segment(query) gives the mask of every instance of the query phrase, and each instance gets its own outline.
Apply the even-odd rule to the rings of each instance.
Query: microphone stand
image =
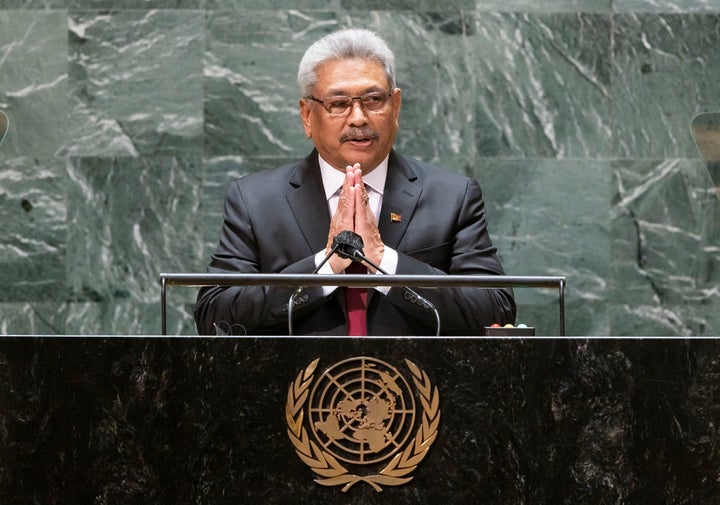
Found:
[[[349,244],[341,244],[347,247],[342,249],[337,253],[342,257],[349,258],[356,262],[365,263],[385,275],[390,275],[385,271],[368,259],[355,245]],[[436,323],[436,336],[440,336],[440,331],[441,327],[440,316],[438,311],[434,304],[411,288],[404,286],[403,289],[407,290],[411,295],[415,296],[420,305],[423,309],[432,311],[435,317]],[[348,252],[347,248],[352,249],[352,252]]]
[[[333,254],[338,254],[340,257],[368,265],[385,275],[391,275],[385,271],[368,259],[362,252],[363,242],[361,237],[355,233],[347,230],[341,232],[334,238],[332,248],[311,274],[316,274],[325,263],[331,258]],[[440,336],[441,325],[440,316],[438,311],[434,304],[409,287],[402,287],[412,295],[423,309],[432,311],[435,317],[436,323],[436,336]],[[288,302],[288,328],[289,336],[293,336],[292,313],[295,297],[301,293],[303,287],[299,286],[291,295]]]
[[[288,328],[289,336],[293,336],[292,316],[292,312],[294,304],[295,297],[300,294],[303,289],[303,286],[300,286],[290,295],[288,303]],[[331,249],[316,268],[313,270],[312,274],[316,274],[320,269],[338,250],[343,244],[335,240]]]

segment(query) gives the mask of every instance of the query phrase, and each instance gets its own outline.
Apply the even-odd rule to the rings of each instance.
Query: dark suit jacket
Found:
[[[485,213],[480,187],[473,179],[400,156],[393,151],[390,158],[378,228],[385,244],[399,252],[397,274],[504,274],[487,231]],[[295,163],[243,177],[231,183],[225,200],[223,229],[208,271],[212,273],[244,272],[251,273],[309,273],[314,271],[314,254],[325,249],[330,220],[323,188],[317,152],[313,151],[308,157]],[[252,286],[248,287],[208,287],[200,290],[195,311],[197,330],[203,334],[215,334],[214,322],[225,328],[233,326],[235,334],[287,334],[287,303],[293,288]],[[418,291],[435,304],[440,314],[442,333],[448,335],[482,335],[484,325],[514,323],[516,310],[511,289],[439,288]],[[414,302],[404,289],[392,288],[387,296],[371,289],[368,304],[368,334],[373,335],[435,335],[435,317]],[[306,288],[292,312],[294,334],[346,335],[346,322],[342,287],[326,298],[320,288]],[[391,218],[391,213],[401,216],[400,220]]]

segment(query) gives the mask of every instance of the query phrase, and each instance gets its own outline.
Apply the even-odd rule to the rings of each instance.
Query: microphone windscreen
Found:
[[[339,245],[347,245],[353,248],[362,249],[364,245],[362,238],[357,234],[353,232],[348,230],[344,230],[334,237],[333,245],[341,244]]]
[[[337,249],[337,254],[344,258],[354,259],[356,255],[356,252],[360,252],[361,255],[364,244],[362,238],[357,234],[348,230],[344,230],[336,235],[333,240],[333,247]]]

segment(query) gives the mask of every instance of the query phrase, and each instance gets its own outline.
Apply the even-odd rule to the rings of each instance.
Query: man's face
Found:
[[[311,138],[321,156],[336,169],[344,171],[346,166],[359,162],[364,173],[374,169],[388,154],[392,147],[399,124],[398,120],[401,103],[401,91],[397,88],[391,90],[382,67],[374,61],[363,59],[330,60],[322,65],[316,70],[317,82],[311,96],[319,100],[338,95],[356,97],[375,92],[391,95],[380,110],[366,110],[359,100],[354,100],[346,113],[338,116],[331,115],[322,104],[306,99],[300,99],[300,111],[306,135]]]

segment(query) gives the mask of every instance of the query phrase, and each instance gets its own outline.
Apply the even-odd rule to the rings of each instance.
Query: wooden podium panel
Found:
[[[220,504],[257,503],[548,504],[714,504],[720,494],[720,339],[690,339],[296,338],[285,337],[241,338],[121,337],[0,337],[0,501],[3,505],[33,503],[113,504],[117,503]],[[367,357],[396,367],[419,399],[406,359],[415,364],[439,399],[437,408],[421,404],[417,420],[437,420],[431,445],[404,485],[379,483],[380,492],[366,480],[356,479],[345,492],[344,485],[319,485],[313,466],[317,453],[303,461],[289,435],[286,409],[291,398],[308,412],[311,403],[288,388],[318,358],[310,383],[319,383],[323,372],[342,362]],[[375,465],[356,466],[341,462],[345,476],[379,476],[393,457]],[[301,419],[309,440],[313,432],[310,412]],[[327,391],[342,390],[340,374],[333,375]],[[419,434],[417,423],[410,429],[407,441],[416,442]],[[331,452],[318,433],[316,442],[321,454]]]

